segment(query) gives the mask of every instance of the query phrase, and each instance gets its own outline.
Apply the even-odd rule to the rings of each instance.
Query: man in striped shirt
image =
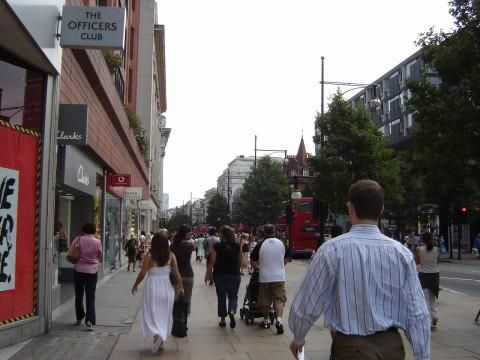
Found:
[[[306,334],[320,316],[324,314],[324,325],[335,333],[332,345],[332,358],[337,360],[350,359],[405,359],[405,352],[398,329],[404,330],[412,347],[416,360],[430,360],[430,320],[423,293],[419,281],[412,253],[398,242],[381,234],[377,225],[383,209],[384,192],[379,184],[371,180],[360,180],[351,186],[349,192],[348,212],[352,225],[350,232],[329,241],[320,247],[308,269],[291,306],[289,318],[289,326],[294,336],[290,348],[295,357],[302,351]]]

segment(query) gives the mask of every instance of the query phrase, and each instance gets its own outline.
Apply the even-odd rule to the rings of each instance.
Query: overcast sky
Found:
[[[216,186],[216,179],[237,155],[254,156],[254,135],[258,136],[258,148],[287,149],[289,154],[295,154],[303,132],[307,152],[314,153],[314,118],[321,105],[321,56],[325,56],[325,80],[349,82],[370,83],[398,64],[417,50],[414,41],[432,26],[448,30],[453,27],[453,18],[449,15],[447,0],[183,0],[157,0],[159,23],[165,25],[166,40],[167,124],[172,130],[166,151],[164,173],[164,191],[170,195],[170,207],[179,206],[188,201],[192,192],[194,198],[202,198],[206,190]],[[336,90],[336,86],[325,86],[325,103]]]

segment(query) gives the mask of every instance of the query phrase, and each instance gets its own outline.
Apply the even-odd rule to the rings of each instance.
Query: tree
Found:
[[[422,56],[427,71],[421,80],[408,83],[412,96],[408,103],[410,112],[414,115],[415,123],[413,135],[413,174],[421,178],[426,198],[431,201],[448,206],[475,196],[480,172],[480,149],[478,145],[480,138],[480,2],[473,0],[451,0],[450,5],[450,14],[454,17],[457,29],[449,33],[442,31],[436,32],[432,29],[421,35],[417,42],[422,48]],[[430,69],[434,69],[441,80],[440,84],[433,83],[429,77]]]
[[[221,225],[230,223],[227,201],[219,192],[208,202],[208,214],[206,219],[208,224],[216,226],[217,230]]]
[[[392,209],[403,202],[403,190],[400,178],[400,164],[382,133],[376,129],[364,107],[353,108],[350,103],[344,100],[338,91],[333,97],[329,106],[329,111],[322,116],[317,114],[316,123],[325,139],[317,156],[311,158],[311,165],[318,174],[313,185],[315,195],[328,203],[332,213],[345,213],[348,191],[351,184],[360,179],[373,179],[380,183],[386,193],[385,205],[387,210]]]
[[[258,160],[256,168],[252,169],[250,176],[245,180],[238,204],[239,218],[252,226],[256,226],[260,224],[273,223],[283,211],[289,195],[288,182],[281,165],[273,161],[270,157],[266,156]]]
[[[190,224],[190,217],[187,215],[183,213],[175,213],[168,221],[166,225],[167,230],[171,232],[176,231],[179,227],[180,225],[185,224]]]

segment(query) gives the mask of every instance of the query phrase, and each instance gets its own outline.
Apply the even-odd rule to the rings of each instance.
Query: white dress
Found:
[[[168,335],[171,333],[173,321],[172,313],[175,296],[175,292],[173,287],[170,282],[169,276],[170,270],[170,264],[162,267],[150,267],[147,278],[143,290],[142,296],[140,302],[140,325],[144,337],[152,337],[159,334],[161,341],[166,341]]]

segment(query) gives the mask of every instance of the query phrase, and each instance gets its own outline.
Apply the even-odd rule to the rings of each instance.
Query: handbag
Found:
[[[187,336],[187,303],[181,298],[174,302],[173,309],[173,322],[171,335],[177,337],[182,338]]]
[[[80,257],[80,237],[78,237],[78,238],[74,240],[67,252],[66,257],[67,261],[68,261],[73,264],[77,263]]]

